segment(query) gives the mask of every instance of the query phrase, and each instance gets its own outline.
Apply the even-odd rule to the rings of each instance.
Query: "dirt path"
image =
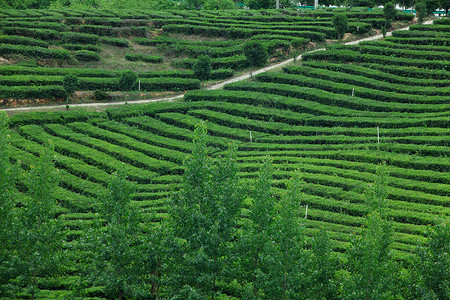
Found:
[[[117,106],[128,104],[142,104],[163,101],[174,101],[183,98],[185,94],[181,94],[176,96],[140,100],[124,101],[120,102],[98,103],[70,104],[70,108],[94,108],[101,109],[102,107]],[[246,74],[244,74],[206,88],[208,90],[216,90],[221,88],[225,85],[231,83],[248,79],[253,76],[278,68],[282,67],[293,62],[293,58],[281,62]],[[1,109],[6,112],[15,112],[38,111],[61,109],[66,109],[65,103],[58,105],[29,107],[24,107]],[[370,41],[379,39],[384,37],[380,34],[357,40],[345,43],[345,45],[354,45],[364,41]],[[325,50],[325,48],[318,49],[307,52],[308,53]],[[422,24],[432,24],[433,20],[428,20]],[[409,30],[409,27],[394,30],[394,31]],[[295,60],[300,60],[303,55],[299,55]],[[392,31],[387,33],[386,36],[392,36]]]

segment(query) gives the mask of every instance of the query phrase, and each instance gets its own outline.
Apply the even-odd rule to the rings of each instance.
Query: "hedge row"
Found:
[[[63,44],[62,47],[69,50],[73,50],[76,51],[81,50],[85,50],[97,52],[101,52],[102,50],[99,46],[93,45],[75,44]]]
[[[248,66],[248,61],[244,55],[237,55],[235,56],[225,57],[219,58],[215,58],[211,59],[211,65],[214,70],[226,68],[233,69],[237,70],[245,68]],[[174,61],[172,62],[174,66],[179,67],[190,69],[192,68],[196,61],[196,59],[190,58]]]
[[[36,46],[40,47],[47,48],[49,47],[49,43],[46,42],[38,39],[20,36],[14,35],[1,35],[0,38],[0,43],[9,44],[19,45]]]
[[[86,50],[79,50],[75,52],[75,58],[79,61],[100,61],[100,56],[97,52]]]
[[[290,157],[289,159],[281,157],[273,157],[273,165],[275,170],[289,170],[294,171],[297,169],[306,170],[310,173],[321,173],[329,175],[339,174],[340,177],[348,177],[353,179],[362,180],[368,183],[373,182],[373,172],[376,172],[376,165],[364,163],[341,160],[320,159],[309,157]],[[386,166],[390,175],[389,186],[411,190],[419,191],[435,195],[448,196],[449,192],[447,188],[447,184],[430,182],[428,181],[436,181],[444,179],[442,174],[435,174],[437,172],[397,168],[392,166]],[[241,171],[252,171],[251,166],[253,166],[253,171],[258,171],[260,167],[260,158],[256,157],[242,157],[240,160]],[[434,213],[439,213],[444,207],[435,207],[434,205],[426,204],[417,204],[410,208],[415,208],[420,211],[426,211]],[[362,193],[352,191],[353,198],[357,199],[364,200]],[[397,203],[394,201],[388,205],[392,208],[399,207],[404,208],[402,203]],[[425,179],[430,177],[431,180]]]
[[[266,34],[258,34],[252,36],[251,39],[256,40],[268,41],[271,40],[285,40],[289,41],[292,47],[297,48],[303,46],[309,42],[310,40],[306,38],[293,37],[293,36],[286,35]]]
[[[99,118],[106,117],[106,113],[102,113],[90,111],[76,110],[69,110],[71,111],[49,112],[32,112],[25,114],[15,114],[10,118],[10,122],[11,126],[34,125],[41,125],[47,123],[53,123],[64,124],[70,122],[74,122],[78,121],[83,122],[93,118]]]
[[[383,55],[363,54],[355,51],[331,49],[330,50],[313,52],[303,54],[302,58],[304,61],[315,60],[325,60],[335,62],[352,62],[369,63],[388,64],[400,66],[413,66],[421,68],[438,69],[450,71],[450,63],[446,61],[419,59],[388,57]],[[420,57],[419,53],[416,54]]]
[[[99,40],[103,43],[115,46],[122,47],[129,47],[129,41],[125,39],[115,38],[111,38],[103,37]]]
[[[61,41],[64,43],[88,44],[95,44],[99,41],[99,36],[94,34],[90,34],[73,32],[64,32],[62,33],[61,34]]]
[[[25,28],[42,29],[50,29],[55,30],[61,32],[61,31],[65,31],[67,30],[67,26],[59,22],[54,22],[34,21],[12,21],[8,20],[10,21],[0,21],[0,27],[21,27]]]
[[[79,159],[90,165],[96,166],[109,173],[114,172],[121,168],[125,169],[131,180],[134,180],[140,183],[149,183],[152,177],[156,176],[156,173],[127,164],[114,157],[113,156],[89,147],[68,140],[63,138],[48,134],[42,127],[35,125],[26,125],[18,128],[19,133],[29,139],[33,140],[42,144],[51,139],[55,147],[56,152],[63,154],[63,155]],[[72,131],[62,128],[57,128],[55,123],[54,125],[49,124],[50,128],[62,134],[71,134]]]
[[[91,125],[92,124],[76,122],[68,124],[66,125],[73,130],[110,143],[113,144],[130,149],[141,152],[150,157],[163,161],[167,161],[179,164],[180,165],[186,157],[186,154],[184,153],[152,145],[148,143],[144,143],[126,135],[117,133]],[[170,165],[173,167],[178,167],[175,165]]]
[[[393,42],[397,44],[418,45],[423,45],[448,46],[449,44],[448,39],[443,38],[425,37],[409,37],[405,38],[393,37],[386,37],[385,40]]]
[[[33,67],[29,67],[9,65],[5,65],[0,67],[0,75],[4,76],[23,75],[35,75],[58,76],[63,76],[68,74],[72,74],[78,77],[90,77],[109,78],[120,77],[123,71],[113,71],[97,69],[67,68],[53,68]],[[167,77],[180,78],[195,78],[193,71],[189,70],[186,71],[172,70],[166,71],[155,71],[140,73],[138,74],[140,78]],[[211,71],[211,79],[217,80],[224,79],[234,76],[234,71],[231,69],[219,69]]]
[[[397,83],[405,85],[410,85],[415,87],[420,86],[446,87],[450,86],[450,80],[429,79],[417,78],[413,78],[401,76],[382,71],[374,68],[370,68],[367,66],[352,64],[336,64],[327,62],[317,61],[305,61],[302,65],[304,66],[316,68],[332,70],[338,72],[350,74],[363,76],[369,78],[392,83]],[[387,66],[385,67],[393,70],[398,69],[400,73],[404,68],[391,67]]]
[[[49,29],[36,29],[21,27],[2,27],[1,30],[3,34],[10,35],[16,35],[36,38],[44,40],[55,40],[59,38],[60,34],[58,31]]]
[[[155,145],[162,148],[167,149],[174,150],[178,152],[187,153],[192,153],[192,143],[187,141],[182,140],[178,140],[154,134],[148,131],[139,129],[139,128],[131,126],[121,123],[113,121],[104,121],[96,125],[99,127],[105,129],[109,131],[128,136],[138,141],[145,143],[149,145]]]
[[[364,76],[342,73],[339,71],[324,69],[313,68],[305,66],[288,66],[283,68],[283,71],[289,74],[303,75],[312,78],[316,78],[334,82],[336,82],[354,85],[355,89],[359,86],[376,90],[393,92],[405,94],[427,95],[434,96],[450,96],[450,88],[447,84],[447,87],[436,88],[436,86],[425,87],[421,86],[417,87],[415,86],[386,82],[372,78],[370,81]]]
[[[215,47],[199,45],[190,45],[182,43],[170,43],[166,44],[158,44],[158,49],[162,51],[166,51],[177,55],[184,54],[195,58],[200,55],[207,55],[212,58],[225,57],[237,55],[242,54],[242,44],[228,47]]]
[[[167,71],[152,71],[138,74],[140,75],[138,76],[142,78],[165,77],[188,78],[195,78],[193,71],[189,70],[184,71],[174,70],[169,70]],[[216,70],[212,70],[210,77],[211,80],[219,80],[229,78],[233,76],[235,72],[231,69],[218,69]],[[0,71],[1,73],[1,68]]]
[[[400,117],[389,118],[369,117],[360,117],[357,115],[364,115],[363,112],[355,114],[346,114],[345,108],[321,105],[316,102],[308,101],[300,101],[296,98],[292,98],[258,92],[224,91],[212,91],[203,90],[199,91],[193,91],[186,93],[184,99],[188,101],[222,101],[234,103],[238,103],[289,110],[302,113],[309,113],[318,115],[299,121],[299,125],[318,126],[332,127],[336,126],[351,127],[364,127],[400,128],[428,126],[429,127],[442,127],[446,128],[449,124],[447,117],[400,118]],[[324,115],[324,112],[328,114],[335,114],[335,116],[331,115]]]
[[[201,85],[199,80],[195,79],[183,78],[159,77],[154,77],[152,78],[141,78],[140,81],[141,90],[146,91],[183,91],[188,90],[199,89]],[[80,78],[80,86],[82,86],[84,90],[93,90],[116,91],[120,90],[119,85],[118,87],[119,79],[117,78]]]
[[[359,43],[359,45],[363,46],[364,45],[372,46],[385,47],[393,49],[399,49],[414,50],[423,51],[444,52],[448,52],[448,47],[446,46],[440,46],[429,44],[425,45],[427,46],[421,45],[398,43],[390,40],[395,40],[395,38],[389,37],[388,36],[385,40],[381,41],[368,41]]]
[[[384,64],[367,63],[363,63],[362,66],[382,71],[388,73],[404,77],[408,77],[408,81],[412,78],[423,79],[432,79],[437,81],[444,80],[450,80],[450,71],[435,69],[429,69],[421,68],[413,66],[409,67],[399,67],[394,65]]]
[[[85,163],[83,161],[56,153],[55,156],[55,164],[57,168],[63,169],[67,172],[75,176],[85,179],[103,187],[107,187],[110,180],[110,175],[106,172],[98,168]],[[39,156],[42,151],[44,147],[40,144],[34,141],[29,140],[16,133],[11,136],[11,143],[16,147],[32,153],[36,156]],[[99,189],[102,187],[98,187]]]
[[[368,172],[373,174],[376,172],[377,164],[370,164],[363,162],[344,160],[337,160],[324,157],[319,158],[311,157],[307,155],[297,156],[286,156],[282,153],[276,154],[272,152],[270,154],[274,165],[278,165],[312,163],[321,166],[331,166],[344,169],[356,170],[362,172]],[[391,177],[392,176],[396,179],[390,182],[390,184],[394,184],[399,180],[412,180],[416,182],[422,182],[422,191],[429,192],[426,185],[430,182],[430,186],[437,185],[431,189],[432,193],[440,195],[442,192],[435,192],[436,190],[440,191],[445,190],[445,186],[450,182],[450,175],[439,172],[428,170],[423,170],[407,169],[394,166],[388,164],[387,168]],[[238,158],[238,161],[245,162],[251,162],[260,163],[261,157],[258,156],[258,152],[253,156],[244,156],[249,154],[249,152],[245,152],[242,157]],[[410,183],[405,183],[406,186],[410,186]]]
[[[62,86],[56,85],[51,85],[49,86],[0,86],[0,98],[3,99],[11,99],[9,98],[18,99],[43,98],[60,99],[66,97],[66,92]]]
[[[312,112],[316,110],[316,115],[324,114],[325,115],[350,115],[355,116],[360,115],[374,117],[408,117],[407,112],[411,113],[411,117],[418,117],[414,114],[420,113],[426,116],[426,112],[440,112],[442,107],[432,107],[426,104],[416,104],[414,105],[402,103],[382,102],[357,96],[350,97],[346,95],[337,94],[320,88],[308,87],[294,85],[265,82],[238,82],[225,86],[225,90],[245,91],[252,91],[278,95],[300,99],[303,101],[302,106]]]
[[[120,77],[120,72],[111,71],[107,70],[95,69],[71,68],[56,68],[34,67],[29,67],[13,65],[4,65],[0,67],[0,75],[4,76],[13,75],[32,75],[63,76],[68,74],[72,74],[81,77]]]
[[[52,49],[44,48],[36,46],[14,45],[8,44],[0,44],[0,55],[20,54],[21,55],[39,58],[46,58],[63,60],[67,60],[71,58],[70,52],[64,49]]]
[[[427,96],[408,94],[402,94],[379,90],[380,89],[367,88],[363,86],[355,86],[351,84],[341,83],[315,78],[311,78],[306,76],[300,75],[280,73],[265,73],[257,76],[256,79],[263,82],[269,82],[294,85],[298,85],[326,90],[335,93],[345,94],[351,96],[352,94],[359,97],[371,99],[378,101],[402,103],[421,104],[447,104],[450,98],[446,96]],[[286,68],[286,70],[291,71],[296,70],[292,68]]]
[[[133,41],[138,44],[143,45],[151,46],[155,46],[159,44],[169,44],[176,43],[174,44],[193,45],[201,46],[218,47],[230,47],[238,45],[244,41],[227,40],[219,41],[192,41],[182,40],[174,38],[170,38],[165,36],[156,36],[150,39],[148,38],[135,38]]]
[[[415,38],[419,37],[426,38],[428,37],[433,38],[440,38],[446,40],[450,37],[450,32],[441,32],[431,31],[413,30],[409,30],[407,31],[393,31],[392,34],[393,37],[404,38]]]
[[[150,63],[160,63],[163,61],[163,57],[154,55],[133,54],[132,54],[128,53],[125,56],[126,59],[130,61],[142,61]]]
[[[449,24],[438,24],[434,23],[434,25],[423,25],[421,24],[411,25],[410,28],[411,31],[434,31],[439,33],[441,32],[450,33],[450,26],[447,25]]]
[[[261,34],[284,34],[296,37],[308,38],[314,41],[323,41],[326,37],[324,33],[309,31],[298,31],[300,32],[286,30],[266,29],[251,29],[241,28],[237,29],[233,28],[226,28],[210,26],[205,26],[193,25],[189,26],[181,25],[165,25],[162,29],[167,32],[185,34],[194,34],[213,37],[222,37],[234,39],[239,38],[249,38],[254,35]]]
[[[181,140],[187,142],[192,142],[194,135],[194,131],[184,128],[180,128],[166,123],[162,121],[157,119],[143,116],[145,117],[135,117],[127,118],[124,122],[131,126],[136,126],[141,129],[160,136],[170,138],[177,140]],[[215,147],[223,149],[227,149],[228,145],[231,141],[221,138],[213,136],[208,136],[207,139],[208,146]]]

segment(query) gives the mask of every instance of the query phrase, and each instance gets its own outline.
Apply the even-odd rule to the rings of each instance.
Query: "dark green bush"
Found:
[[[257,41],[249,41],[244,44],[243,48],[243,52],[250,66],[255,67],[261,67],[267,64],[268,57],[268,53],[266,47],[261,43]]]
[[[390,27],[391,22],[395,20],[396,14],[396,10],[394,4],[391,2],[385,3],[383,11],[387,26],[388,27]]]
[[[78,77],[72,74],[68,74],[63,77],[63,86],[68,96],[72,95],[74,91],[78,88],[79,84],[79,80]]]
[[[197,59],[193,66],[194,76],[198,79],[204,81],[209,79],[210,77],[212,68],[211,64],[211,60],[209,56],[204,55],[200,55]]]
[[[136,73],[132,71],[125,71],[121,76],[119,80],[118,86],[120,90],[124,91],[128,91],[133,90],[136,86],[136,84],[138,77]]]
[[[347,16],[346,15],[341,13],[336,13],[332,18],[333,25],[337,33],[338,37],[338,39],[342,39],[345,33],[347,32],[348,26]]]

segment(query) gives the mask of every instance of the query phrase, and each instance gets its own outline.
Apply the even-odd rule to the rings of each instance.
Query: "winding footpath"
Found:
[[[174,96],[140,100],[135,100],[118,102],[100,103],[70,104],[70,108],[87,108],[92,107],[96,108],[129,104],[142,104],[163,101],[174,101],[183,98],[184,94]],[[281,67],[294,62],[294,58],[292,58],[276,64],[254,71],[233,78],[211,86],[206,88],[208,90],[215,90],[223,88],[224,85],[248,79],[253,76]],[[1,109],[6,112],[35,111],[40,111],[65,108],[66,104],[58,104],[60,105],[24,107]],[[345,43],[345,45],[354,45],[364,41],[376,40],[384,37],[381,34]],[[319,48],[305,53],[308,53],[325,50],[325,48]],[[408,26],[394,31],[410,30]],[[432,24],[433,20],[429,20],[421,24]],[[299,55],[295,60],[300,60],[303,55]],[[392,31],[387,33],[386,36],[392,36]]]

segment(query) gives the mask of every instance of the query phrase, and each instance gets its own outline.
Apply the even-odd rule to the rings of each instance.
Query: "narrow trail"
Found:
[[[184,94],[174,96],[157,98],[140,100],[123,101],[119,102],[99,103],[70,104],[70,108],[97,108],[112,106],[118,106],[128,104],[128,105],[135,104],[142,104],[163,101],[174,101],[183,98]],[[238,76],[206,88],[208,90],[215,90],[223,88],[227,84],[244,80],[251,78],[253,76],[281,67],[294,62],[294,58],[292,58],[276,64]],[[1,109],[2,111],[9,112],[34,111],[41,111],[66,108],[66,104],[58,104],[60,105],[24,107]],[[380,34],[349,42],[343,43],[346,45],[354,45],[364,41],[370,41],[383,38],[384,35]],[[326,50],[324,47],[306,52],[301,55],[297,56],[295,60],[300,60],[303,54]],[[428,20],[428,21],[421,23],[425,25],[432,24],[433,20]],[[394,31],[398,31],[409,30],[409,26],[408,26]],[[392,36],[392,31],[386,33],[386,36]]]

